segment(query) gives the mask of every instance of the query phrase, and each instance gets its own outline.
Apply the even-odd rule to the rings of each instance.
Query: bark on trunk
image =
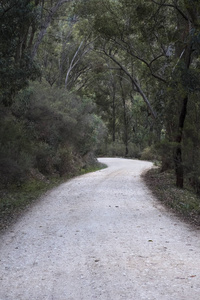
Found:
[[[177,145],[174,151],[174,160],[176,179],[176,186],[180,188],[183,188],[184,180],[184,171],[182,159],[182,140],[184,124],[187,112],[188,95],[183,100],[182,109],[179,118],[179,131],[175,139],[175,141],[177,144]]]
[[[115,138],[116,124],[116,120],[115,105],[115,93],[113,96],[112,111],[112,138],[113,142],[115,142]]]
[[[180,188],[183,188],[184,182],[184,173],[182,161],[182,153],[181,144],[178,144],[178,145],[175,150],[174,157],[175,168],[176,178],[176,186]]]
[[[192,41],[191,39],[190,32],[194,25],[194,23],[191,23],[192,18],[188,18],[186,19],[182,17],[178,12],[177,15],[177,26],[181,34],[180,36],[180,40],[181,42],[177,44],[176,49],[176,55],[178,59],[178,64],[181,60],[184,64],[187,71],[188,71],[190,67],[192,55]],[[183,188],[184,178],[184,171],[182,157],[182,141],[184,124],[187,112],[187,107],[189,94],[187,94],[183,99],[181,111],[179,116],[178,133],[175,139],[175,141],[177,145],[174,151],[174,159],[176,179],[176,186],[180,188]],[[185,41],[188,41],[187,45],[185,45]],[[190,14],[189,10],[186,12]]]
[[[126,108],[126,97],[124,91],[122,80],[122,75],[121,73],[120,81],[121,93],[122,97],[123,109],[123,113],[124,129],[124,137],[123,137],[125,148],[125,157],[127,157],[129,151],[128,150],[128,124]]]

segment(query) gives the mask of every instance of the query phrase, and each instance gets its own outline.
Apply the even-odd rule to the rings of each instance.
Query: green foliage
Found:
[[[163,138],[160,143],[157,143],[155,147],[158,154],[160,158],[162,164],[161,171],[164,172],[164,171],[173,169],[174,166],[173,155],[174,148],[176,147],[176,143],[172,142],[171,142],[163,137]]]
[[[148,147],[144,148],[141,154],[141,157],[139,158],[143,159],[141,160],[154,161],[158,159],[158,156],[156,152],[155,147],[151,146],[152,147]]]
[[[109,144],[106,150],[106,154],[107,156],[116,157],[116,156],[119,157],[124,157],[125,153],[125,145],[121,142],[122,143],[116,142],[114,142]]]
[[[101,156],[118,157],[125,157],[126,152],[126,148],[123,142],[115,141],[116,142],[111,142],[106,145],[107,144],[102,145],[98,152]],[[137,144],[131,143],[129,143],[128,148],[128,155],[126,155],[126,157],[133,158],[140,158],[141,156],[140,149]]]
[[[7,112],[1,120],[0,134],[1,150],[0,170],[1,174],[1,183],[8,185],[17,182],[25,181],[32,168],[36,168],[40,172],[46,176],[56,173],[60,176],[67,174],[75,174],[82,165],[81,157],[91,151],[95,151],[96,147],[103,137],[105,131],[103,123],[94,113],[95,107],[90,99],[81,99],[75,95],[66,91],[65,89],[51,88],[46,84],[38,83],[34,83],[27,89],[20,92],[12,107],[12,112],[4,107],[4,111]]]
[[[106,155],[137,157],[149,159],[154,157],[153,145],[158,144],[158,151],[163,163],[163,170],[173,167],[173,151],[178,146],[182,147],[184,171],[198,187],[200,173],[197,166],[199,161],[199,127],[195,113],[199,111],[198,101],[200,85],[199,78],[199,1],[184,1],[177,4],[182,14],[173,6],[154,1],[115,1],[109,0],[73,1],[60,6],[53,18],[50,18],[51,9],[58,1],[30,1],[2,0],[0,6],[0,95],[2,114],[0,134],[2,160],[1,164],[4,174],[11,172],[4,184],[24,180],[31,168],[36,168],[47,176],[53,173],[61,175],[75,172],[81,164],[81,158],[91,151]],[[188,114],[190,122],[186,120],[186,127],[180,128],[180,120],[183,110],[183,100],[185,96],[189,98]],[[40,42],[37,54],[38,67],[31,57],[34,44],[44,28],[46,33]],[[158,116],[156,122],[150,118],[148,102],[144,98],[143,93]],[[29,80],[35,80],[40,70],[40,83],[31,83],[29,87],[25,88]],[[51,20],[50,24],[44,22],[48,16]],[[190,30],[188,30],[187,16],[190,20]],[[181,137],[179,145],[177,145],[177,136]],[[107,135],[104,143],[103,138]]]
[[[6,1],[2,0],[0,6],[0,34],[1,38],[0,41],[0,102],[6,106],[10,106],[14,99],[15,94],[22,88],[27,85],[29,79],[35,79],[39,75],[39,70],[36,65],[31,59],[30,54],[31,48],[29,30],[37,27],[37,17],[38,13],[33,4],[33,1],[13,0]]]
[[[80,163],[79,159],[77,162],[77,159],[74,154],[72,148],[66,145],[65,147],[59,147],[59,148],[56,153],[56,155],[53,160],[54,160],[53,163],[54,167],[61,177],[67,173],[68,175],[72,174],[72,175],[77,173],[78,172],[78,168],[80,168]]]
[[[31,145],[31,141],[29,137],[23,121],[19,120],[19,121],[11,114],[9,110],[2,107],[2,113],[5,114],[1,116],[0,123],[0,176],[0,183],[7,185],[16,182],[20,183],[25,178],[27,171],[31,168],[32,164]]]
[[[199,115],[200,111],[199,100],[199,92],[192,94],[189,102],[188,109],[188,117],[186,121],[184,133],[183,147],[184,165],[186,179],[198,194],[200,194],[200,167],[199,169],[200,163],[200,124]]]

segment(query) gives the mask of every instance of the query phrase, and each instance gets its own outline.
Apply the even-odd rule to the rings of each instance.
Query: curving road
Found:
[[[154,300],[200,300],[200,233],[194,230],[177,219],[163,208],[153,197],[143,182],[140,176],[143,171],[153,166],[150,162],[112,158],[103,158],[99,160],[107,164],[108,168],[73,179],[46,194],[34,207],[0,238],[0,300],[123,300]]]

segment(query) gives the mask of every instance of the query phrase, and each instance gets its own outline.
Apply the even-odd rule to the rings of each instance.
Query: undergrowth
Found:
[[[94,166],[90,166],[86,168],[82,168],[80,172],[80,175],[83,175],[88,173],[97,171],[101,169],[103,169],[107,167],[106,164],[100,163],[96,164]]]
[[[191,190],[189,186],[187,186],[183,189],[177,188],[174,183],[174,175],[172,171],[164,172],[161,173],[159,169],[150,169],[144,176],[145,181],[147,185],[151,190],[154,195],[165,205],[171,210],[186,220],[191,224],[195,225],[200,226],[200,197]]]

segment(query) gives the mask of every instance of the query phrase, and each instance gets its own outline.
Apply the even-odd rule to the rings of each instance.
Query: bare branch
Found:
[[[72,59],[68,70],[67,73],[65,81],[65,87],[67,87],[68,79],[69,75],[71,71],[75,66],[78,62],[80,60],[77,60],[74,64],[75,59],[78,54],[78,51],[79,53],[81,47],[83,43],[83,41],[82,41],[79,46]]]
[[[170,4],[154,1],[156,0],[151,0],[152,2],[160,6],[166,7],[170,7],[175,8],[186,21],[189,21],[189,19],[182,11],[177,5]]]
[[[157,116],[155,111],[153,109],[147,97],[140,86],[136,79],[134,78],[133,77],[123,65],[110,53],[107,53],[107,52],[104,47],[103,52],[103,53],[111,59],[112,59],[112,61],[116,63],[120,68],[129,78],[133,85],[134,86],[136,87],[138,93],[140,94],[147,105],[151,114],[154,119],[156,119]]]
[[[165,83],[166,83],[166,80],[160,76],[155,74],[156,73],[153,73],[151,66],[153,63],[154,62],[159,59],[159,58],[164,56],[165,55],[161,54],[159,55],[155,58],[149,63],[145,60],[141,58],[137,55],[131,55],[133,56],[144,63],[148,67],[150,71],[152,76],[157,79]]]
[[[157,79],[165,83],[166,83],[166,80],[160,76],[154,73],[151,66],[155,61],[164,56],[164,54],[161,54],[154,58],[154,60],[153,58],[149,64],[145,59],[142,58],[138,55],[133,52],[130,46],[126,41],[122,40],[122,41],[125,45],[125,46],[120,43],[116,40],[114,38],[113,42],[116,43],[125,50],[126,50],[128,54],[144,63],[149,69],[151,73],[152,76]]]
[[[10,6],[5,9],[3,4],[0,4],[3,9],[3,14],[2,12],[1,17],[14,7],[18,4],[16,3],[14,3],[14,4]]]
[[[179,58],[178,59],[177,63],[175,65],[172,70],[172,74],[173,73],[176,67],[180,61],[186,49],[184,47],[184,49],[181,54]]]

